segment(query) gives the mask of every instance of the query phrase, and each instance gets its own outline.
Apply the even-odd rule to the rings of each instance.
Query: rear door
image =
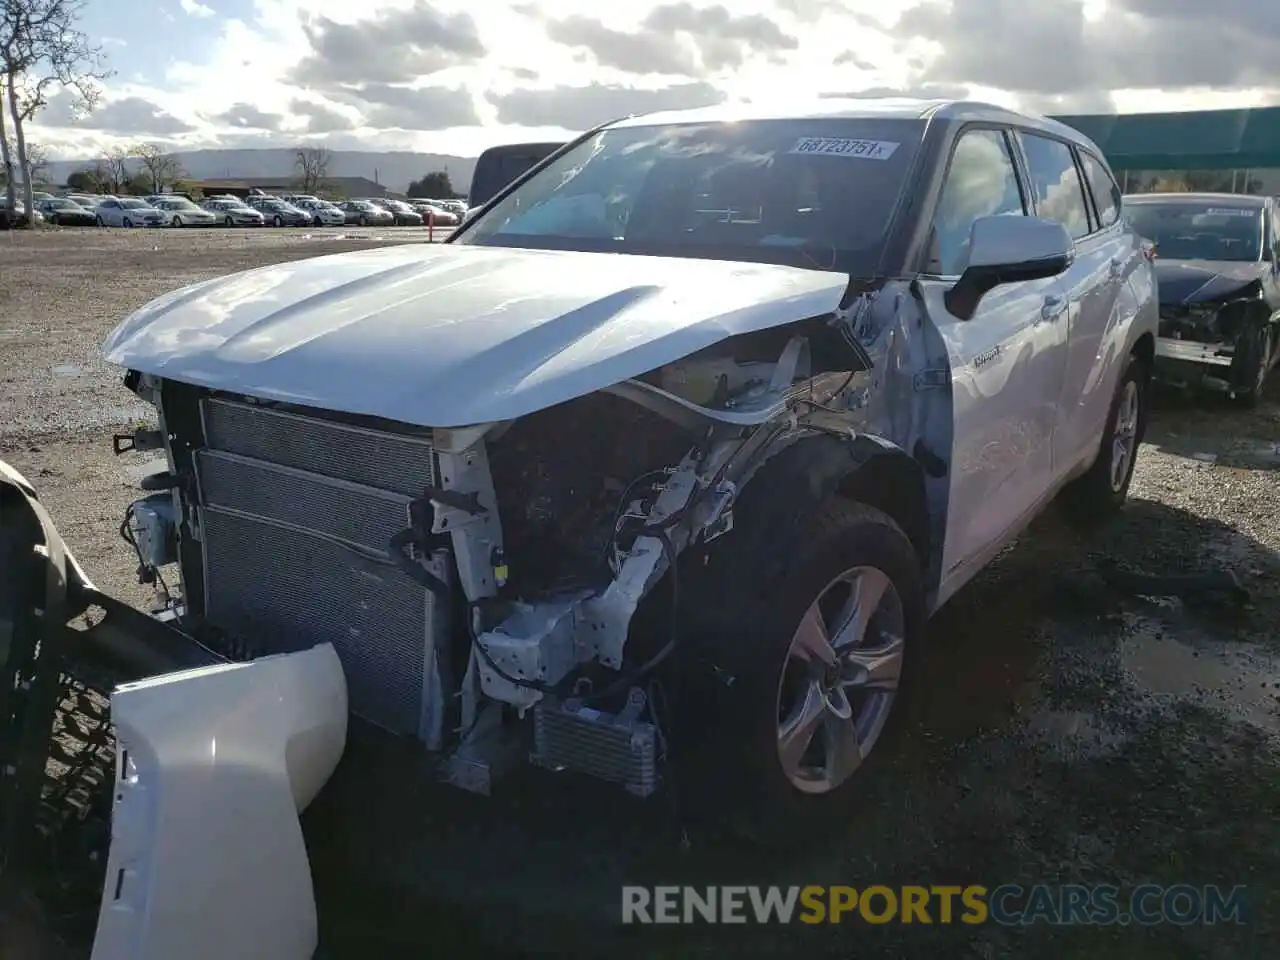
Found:
[[[972,319],[962,320],[947,311],[944,296],[965,268],[969,235],[976,218],[994,215],[1027,216],[1032,206],[1020,179],[1009,130],[971,126],[962,131],[953,148],[946,178],[933,218],[933,250],[919,280],[928,313],[947,346],[951,369],[954,438],[940,603],[960,587],[1021,524],[1042,498],[1052,467],[1052,436],[1064,370],[1067,332],[1065,290],[1057,279],[1027,281],[999,286],[984,297]]]
[[[1076,470],[1096,454],[1114,392],[1118,365],[1116,354],[1126,348],[1119,334],[1128,328],[1120,319],[1121,308],[1133,298],[1121,298],[1128,278],[1143,262],[1137,238],[1120,222],[1120,190],[1099,158],[1064,141],[1037,132],[1023,131],[1019,134],[1038,215],[1062,222],[1075,241],[1075,262],[1062,277],[1069,298],[1069,343],[1054,439],[1054,472],[1059,478]]]

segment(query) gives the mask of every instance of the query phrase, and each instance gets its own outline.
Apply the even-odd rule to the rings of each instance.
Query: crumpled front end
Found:
[[[332,649],[322,647],[250,664],[231,665],[178,628],[173,610],[152,618],[98,591],[75,561],[28,481],[0,460],[0,857],[6,894],[38,905],[46,928],[77,947],[92,943],[95,960],[225,957],[309,958],[316,947],[315,907],[298,814],[327,780],[344,748],[347,713],[344,678]]]
[[[1205,383],[1225,390],[1250,388],[1254,367],[1252,350],[1259,331],[1269,322],[1270,312],[1258,281],[1241,282],[1240,278],[1215,276],[1185,295],[1176,283],[1161,277],[1160,319],[1156,351],[1157,373],[1166,381],[1188,384]]]

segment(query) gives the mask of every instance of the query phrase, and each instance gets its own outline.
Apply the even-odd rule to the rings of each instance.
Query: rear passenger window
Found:
[[[1079,154],[1093,196],[1099,218],[1099,227],[1104,228],[1114,223],[1118,218],[1120,210],[1122,191],[1104,165],[1094,156],[1081,150]]]
[[[1072,237],[1077,239],[1089,235],[1090,225],[1086,195],[1075,165],[1070,147],[1063,142],[1031,134],[1020,133],[1021,139],[1028,163],[1028,171],[1039,217],[1063,222]]]
[[[962,135],[955,147],[933,222],[933,252],[925,272],[945,276],[960,275],[967,264],[970,235],[975,219],[994,215],[1024,215],[1025,211],[1017,177],[1003,132],[991,130],[971,130]]]

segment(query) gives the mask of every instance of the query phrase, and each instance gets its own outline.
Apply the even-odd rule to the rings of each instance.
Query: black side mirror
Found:
[[[943,296],[948,311],[961,320],[971,320],[983,296],[999,285],[1054,277],[1064,272],[1074,261],[1074,242],[1061,223],[1040,218],[1023,216],[989,216],[977,219],[971,228],[968,265],[956,284]]]

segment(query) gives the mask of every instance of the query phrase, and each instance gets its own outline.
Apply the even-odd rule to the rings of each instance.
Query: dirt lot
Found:
[[[534,792],[512,787],[491,801],[425,791],[402,778],[384,785],[347,765],[308,824],[330,956],[435,955],[446,944],[651,956],[807,955],[913,957],[1237,958],[1275,956],[1280,927],[1280,451],[1280,382],[1257,411],[1239,413],[1215,398],[1162,395],[1140,458],[1129,509],[1114,526],[1087,540],[1049,514],[938,617],[904,749],[825,847],[769,857],[709,838],[681,850],[667,809],[558,780]],[[115,529],[144,463],[110,455],[110,430],[142,414],[94,352],[109,329],[131,309],[175,286],[245,267],[409,238],[391,231],[68,233],[0,236],[0,453],[35,482],[81,562],[104,589],[145,603]],[[648,883],[1113,884],[1245,885],[1249,909],[1245,926],[977,927],[844,924],[833,932],[770,928],[743,938],[709,926],[615,940],[609,929],[623,882]],[[1110,562],[1151,574],[1232,570],[1252,595],[1244,607],[1221,606],[1211,598],[1149,599],[1112,586],[1100,575]],[[405,836],[406,815],[420,825]]]

